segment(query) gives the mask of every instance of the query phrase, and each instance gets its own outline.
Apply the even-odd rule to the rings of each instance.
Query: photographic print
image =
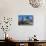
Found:
[[[33,25],[33,16],[31,15],[19,15],[18,18],[18,25]]]

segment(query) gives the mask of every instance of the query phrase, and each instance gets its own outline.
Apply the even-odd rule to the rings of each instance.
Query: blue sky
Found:
[[[31,15],[19,15],[19,19],[20,21],[28,19],[31,20],[33,19],[33,16]],[[27,19],[27,17],[28,17],[28,18]]]

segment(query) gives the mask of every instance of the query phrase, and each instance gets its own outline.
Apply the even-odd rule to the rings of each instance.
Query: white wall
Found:
[[[13,20],[11,30],[9,32],[10,34],[18,40],[18,39],[21,40],[26,40],[30,37],[31,37],[35,34],[36,34],[38,39],[40,40],[44,40],[45,39],[44,36],[44,26],[45,28],[44,24],[45,20],[44,22],[45,18],[44,20],[45,16],[43,15],[46,15],[46,8],[42,7],[44,8],[40,7],[42,8],[32,8],[30,5],[28,0],[0,0],[0,16],[3,16],[1,17],[5,16],[8,17],[6,16],[11,17],[13,17]],[[18,26],[18,15],[28,15],[26,14],[31,15],[35,16],[34,17],[34,25],[30,26]],[[2,39],[2,35],[1,38],[0,39]]]
[[[17,21],[18,21],[17,16],[15,17],[13,22],[14,22],[12,26],[12,29],[11,30],[12,30],[12,32],[10,31],[12,35],[15,36],[16,38],[20,40],[24,40],[24,39],[27,40],[29,37],[32,37],[35,34],[37,35],[37,37],[39,40],[43,40],[44,39],[44,16],[36,16],[36,15],[34,15],[34,24],[30,26],[18,26],[18,22]],[[16,19],[15,19],[16,18]],[[15,22],[14,22],[15,21]]]
[[[44,19],[45,23],[44,25],[45,25],[44,31],[45,29],[44,34],[44,39],[46,39],[46,15],[45,17],[45,21]]]

